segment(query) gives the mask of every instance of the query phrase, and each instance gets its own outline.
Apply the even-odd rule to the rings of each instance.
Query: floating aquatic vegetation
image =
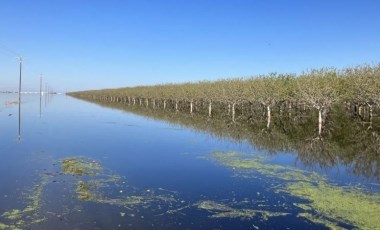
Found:
[[[197,203],[196,205],[199,209],[206,210],[212,213],[211,218],[234,218],[247,219],[251,219],[255,216],[260,214],[261,218],[266,220],[271,217],[289,215],[289,213],[273,212],[261,210],[248,209],[244,208],[234,208],[227,205],[227,204],[215,202],[216,201],[205,200],[207,201],[202,201]]]
[[[275,192],[282,192],[301,199],[305,201],[294,204],[303,211],[297,216],[309,219],[309,220],[318,224],[323,224],[331,228],[339,228],[343,224],[351,225],[357,228],[364,229],[374,229],[380,227],[380,194],[372,194],[367,191],[356,188],[352,186],[341,187],[332,183],[324,176],[290,167],[268,163],[262,157],[258,158],[250,157],[252,158],[242,158],[238,153],[234,152],[223,153],[221,152],[216,152],[211,155],[213,159],[220,163],[233,169],[246,170],[248,169],[261,174],[267,177],[271,177],[279,181],[277,186],[275,186]]]
[[[141,195],[130,195],[122,194],[117,198],[104,195],[103,191],[104,187],[98,186],[95,184],[89,184],[82,181],[78,183],[76,194],[77,192],[77,198],[82,201],[90,201],[95,203],[104,204],[123,207],[133,207],[138,206],[147,208],[153,204],[165,204],[169,206],[173,204],[177,203],[177,199],[170,195],[164,194],[160,194],[162,195],[138,193]]]
[[[324,220],[327,225],[332,226],[336,225],[339,223],[348,223],[362,229],[377,229],[380,225],[380,194],[370,194],[364,191],[353,188],[342,188],[324,181],[318,181],[314,184],[306,182],[289,183],[283,191],[293,196],[299,197],[308,201],[308,203],[298,203],[298,206],[302,208],[307,213],[300,215],[312,221],[318,220],[316,221]]]
[[[3,213],[2,216],[10,220],[15,220],[20,218],[21,216],[21,210],[16,209],[12,209],[14,210],[8,211]]]
[[[301,181],[299,180],[308,181],[315,181],[316,179],[321,180],[325,179],[325,178],[315,173],[312,173],[307,171],[294,168],[287,166],[280,165],[276,164],[270,164],[266,162],[267,159],[263,156],[252,156],[244,158],[237,152],[226,152],[228,153],[220,152],[213,152],[211,155],[212,159],[226,166],[236,169],[252,171],[261,173],[262,175],[275,177],[277,178],[281,177],[281,179],[286,180],[294,180]]]
[[[93,176],[97,173],[102,169],[101,165],[99,163],[89,159],[84,158],[80,158],[76,157],[78,158],[67,158],[62,160],[62,169],[63,173],[68,174],[80,176],[85,175]]]
[[[235,209],[224,204],[218,203],[214,201],[206,200],[208,201],[202,201],[196,204],[199,209],[207,210],[208,211],[214,213],[209,217],[214,218],[232,218],[251,219],[256,214],[253,210],[247,209]]]
[[[137,206],[147,208],[154,204],[158,205],[163,204],[173,206],[173,204],[178,202],[173,193],[169,194],[165,190],[159,189],[160,194],[156,194],[153,190],[149,189],[145,191],[139,191],[127,186],[120,175],[117,175],[106,169],[99,163],[93,160],[84,158],[68,158],[61,161],[61,166],[63,174],[76,175],[76,197],[78,200],[123,207],[133,207]]]
[[[96,183],[94,182],[90,182],[78,181],[76,190],[77,196],[78,199],[83,201],[92,200],[96,200],[96,195],[95,197],[94,192],[90,191],[96,189]]]
[[[52,182],[59,180],[57,177],[63,177],[61,181],[65,181],[65,185],[73,195],[68,197],[72,197],[81,202],[91,202],[99,204],[106,204],[121,207],[141,209],[151,209],[154,205],[158,206],[157,210],[167,207],[174,207],[177,203],[176,192],[165,190],[161,188],[157,190],[150,189],[146,190],[139,190],[126,184],[122,177],[103,167],[100,163],[88,158],[80,157],[71,157],[59,161],[62,171],[53,173],[45,172],[41,174],[41,180],[35,184],[30,192],[26,192],[25,203],[25,208],[21,209],[12,209],[0,214],[0,230],[4,229],[6,230],[29,229],[35,224],[47,220],[41,211],[43,204],[44,190],[49,181]],[[75,175],[75,177],[67,177],[67,175]],[[55,214],[57,217],[63,215]],[[51,181],[52,176],[56,177]],[[53,166],[57,165],[54,162]],[[123,216],[126,214],[119,214]],[[61,195],[66,196],[66,194]]]
[[[16,230],[17,228],[13,225],[7,225],[0,222],[0,229],[3,230],[13,229]]]
[[[5,224],[0,222],[0,229],[11,229],[9,230],[24,229],[29,227],[33,224],[41,222],[45,220],[45,218],[38,215],[42,205],[42,197],[43,191],[48,181],[48,177],[45,175],[41,177],[41,181],[33,186],[32,191],[30,195],[26,197],[26,207],[23,209],[14,209],[5,212],[0,216],[5,220]]]

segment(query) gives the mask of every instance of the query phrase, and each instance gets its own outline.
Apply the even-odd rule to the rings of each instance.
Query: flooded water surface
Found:
[[[337,112],[339,121],[329,126],[335,133],[324,139],[308,138],[307,119],[298,129],[282,124],[292,134],[285,137],[283,132],[275,131],[279,124],[274,118],[273,131],[254,132],[256,125],[232,124],[222,125],[208,118],[170,113],[164,114],[147,110],[128,109],[126,105],[109,107],[61,95],[39,97],[39,95],[23,95],[20,117],[16,94],[0,94],[0,184],[0,229],[327,229],[375,229],[380,227],[380,187],[379,183],[380,139],[375,124],[369,129],[349,120]]]

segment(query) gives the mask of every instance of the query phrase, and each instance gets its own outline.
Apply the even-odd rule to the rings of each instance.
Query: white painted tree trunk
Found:
[[[210,100],[208,110],[208,116],[211,117],[212,113],[212,103]]]
[[[235,122],[235,103],[233,103],[232,106],[232,121]]]
[[[166,100],[164,100],[163,103],[163,108],[165,111],[166,107]]]
[[[194,113],[193,112],[193,102],[191,99],[190,104],[190,114]]]
[[[323,120],[322,113],[322,109],[320,109],[318,110],[319,114],[319,118],[318,122],[319,120],[318,130],[318,134],[321,135],[322,133]]]
[[[271,121],[271,110],[270,106],[267,106],[267,128],[269,129]]]
[[[361,105],[359,107],[359,116],[362,117],[363,117],[363,109]]]
[[[178,111],[178,100],[176,100],[175,105],[175,109],[177,113]]]
[[[228,104],[228,114],[230,114],[231,110],[231,104]]]
[[[155,109],[155,99],[153,99],[152,103],[153,101],[153,109]]]
[[[149,105],[149,99],[146,99],[146,107],[150,106]]]
[[[139,100],[140,106],[142,106],[142,99],[140,97]]]

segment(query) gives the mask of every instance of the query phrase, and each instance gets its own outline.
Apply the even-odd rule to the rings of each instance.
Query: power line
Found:
[[[10,56],[14,57],[15,56],[20,56],[19,53],[7,47],[0,43],[0,51],[2,51],[2,53],[7,55]]]
[[[9,57],[15,58],[19,61],[20,65],[20,74],[19,91],[21,94],[21,70],[25,71],[24,70],[23,61],[25,61],[25,57],[22,56],[16,51],[7,47],[7,46],[2,43],[0,43],[0,54],[3,54]],[[28,73],[33,75],[37,75],[37,71],[32,67],[32,68],[29,67],[27,71]],[[42,84],[40,81],[40,92],[42,88],[41,85]],[[42,74],[40,74],[41,82],[42,80]],[[28,61],[29,63],[29,59],[28,57]]]

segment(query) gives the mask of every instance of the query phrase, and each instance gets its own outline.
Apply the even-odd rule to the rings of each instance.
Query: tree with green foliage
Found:
[[[341,92],[341,88],[342,80],[337,74],[336,69],[321,69],[319,70],[312,70],[309,72],[302,74],[297,80],[297,88],[296,93],[298,100],[303,101],[309,106],[314,108],[318,110],[318,134],[321,135],[324,122],[326,116],[329,111],[332,104],[341,99],[342,95]]]

